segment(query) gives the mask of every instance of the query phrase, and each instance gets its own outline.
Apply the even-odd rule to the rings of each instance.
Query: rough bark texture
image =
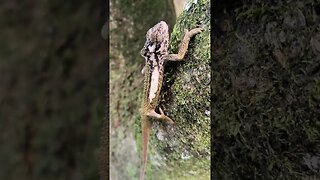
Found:
[[[275,2],[269,1],[260,1],[242,2],[226,1],[214,7],[214,28],[213,61],[213,108],[214,114],[213,125],[213,171],[215,179],[288,179],[319,178],[320,131],[320,109],[319,105],[320,89],[320,6],[319,1],[284,1]]]
[[[193,28],[199,26],[203,27],[205,31],[197,35],[191,42],[184,62],[167,62],[166,69],[165,82],[163,88],[161,98],[160,105],[168,115],[175,123],[172,127],[164,126],[160,122],[155,122],[153,132],[155,135],[151,142],[153,150],[150,157],[154,156],[154,162],[149,163],[153,168],[153,170],[159,166],[159,170],[150,172],[150,178],[154,174],[167,179],[209,179],[210,171],[210,84],[211,80],[210,69],[210,32],[211,28],[210,23],[210,1],[188,1],[182,14],[178,19],[171,35],[170,48],[171,53],[177,52],[180,41],[184,34],[182,30]]]
[[[171,50],[176,52],[178,43],[183,34],[183,28],[193,28],[197,26],[202,26],[207,30],[191,41],[190,48],[187,54],[186,62],[174,63],[168,63],[163,92],[160,104],[165,112],[176,122],[174,126],[168,127],[156,122],[151,134],[150,150],[146,178],[151,179],[172,179],[195,178],[201,176],[200,179],[209,179],[209,148],[210,138],[209,134],[210,98],[209,88],[210,78],[210,69],[209,65],[210,57],[210,6],[208,1],[198,1],[197,5],[190,3],[190,6],[178,20],[177,26],[173,30],[172,37]],[[139,111],[143,86],[143,77],[140,72],[145,62],[139,53],[144,44],[146,31],[161,20],[166,21],[172,29],[175,16],[167,1],[160,1],[154,4],[147,1],[138,1],[134,3],[130,1],[111,1],[110,42],[110,121],[111,128],[110,135],[111,164],[110,170],[112,179],[132,179],[138,177],[141,163],[141,132]]]

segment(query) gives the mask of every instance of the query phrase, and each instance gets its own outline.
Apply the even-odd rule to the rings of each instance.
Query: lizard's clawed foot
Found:
[[[186,36],[187,34],[190,38],[199,33],[203,31],[205,29],[201,28],[195,28],[189,31],[187,30],[185,30]]]
[[[171,125],[175,123],[169,118],[169,117],[164,114],[163,110],[159,107],[161,118],[167,122],[165,123],[167,123]]]
[[[169,117],[164,114],[161,108],[159,108],[160,112],[160,114],[156,113],[155,110],[153,110],[149,111],[146,115],[152,118],[155,118],[159,120],[163,120],[167,123],[171,125],[172,123],[173,125],[173,122]]]

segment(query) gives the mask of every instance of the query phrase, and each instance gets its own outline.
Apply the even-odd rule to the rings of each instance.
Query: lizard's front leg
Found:
[[[149,112],[146,113],[147,116],[153,118],[157,119],[158,120],[162,120],[169,124],[173,124],[174,123],[169,117],[164,114],[161,108],[159,108],[160,112],[160,114],[157,113],[157,111],[156,113],[154,109],[149,111]]]
[[[145,75],[146,67],[145,65],[141,71],[141,74],[144,75]]]
[[[179,46],[180,46],[179,49],[178,54],[172,54],[166,55],[163,57],[167,60],[172,61],[179,61],[183,60],[184,57],[187,51],[190,39],[195,35],[201,32],[202,32],[203,28],[195,28],[189,31],[186,29],[185,28],[185,33],[184,37]]]

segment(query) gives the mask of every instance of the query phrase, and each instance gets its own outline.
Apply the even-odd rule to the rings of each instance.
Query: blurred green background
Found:
[[[51,179],[57,180],[64,179],[99,179],[97,158],[102,121],[104,117],[107,79],[106,75],[107,69],[107,46],[101,35],[101,29],[107,18],[107,1],[66,1],[58,0],[54,1],[36,0],[19,1],[15,0],[1,0],[0,5],[0,117],[0,179],[12,180]]]

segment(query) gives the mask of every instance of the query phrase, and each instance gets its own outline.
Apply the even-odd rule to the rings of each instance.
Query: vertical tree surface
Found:
[[[175,24],[172,4],[166,4],[172,1],[164,1],[152,3],[148,1],[131,2],[129,7],[126,1],[111,1],[110,36],[110,142],[110,173],[112,179],[132,179],[138,177],[141,164],[141,148],[140,106],[143,87],[143,77],[140,71],[144,65],[144,59],[140,56],[140,51],[144,44],[147,30],[163,19],[169,24],[171,35],[170,52],[177,52],[179,42],[183,36],[184,28],[189,29],[201,26],[206,30],[191,40],[190,46],[184,62],[167,63],[163,89],[160,100],[160,105],[164,110],[176,123],[172,126],[167,126],[158,122],[154,123],[149,146],[148,164],[146,177],[150,179],[199,179],[208,179],[210,174],[210,100],[210,3],[206,0],[190,1],[182,14]]]

